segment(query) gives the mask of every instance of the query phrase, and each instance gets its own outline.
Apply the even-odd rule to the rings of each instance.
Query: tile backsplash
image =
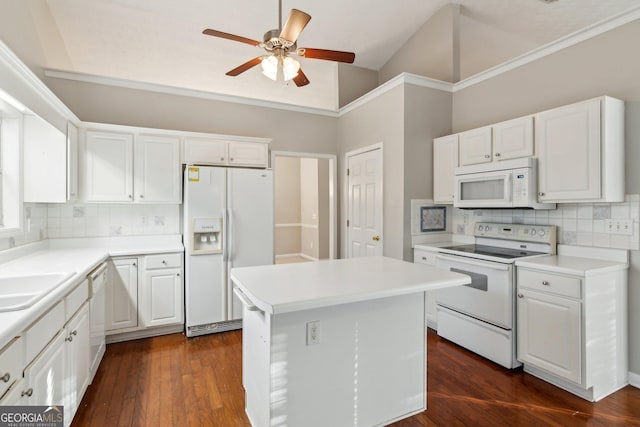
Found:
[[[23,203],[23,228],[22,233],[14,236],[0,239],[0,251],[23,245],[45,239],[47,235],[47,204]]]
[[[557,226],[557,237],[558,243],[574,245],[624,249],[640,250],[640,195],[627,195],[624,202],[618,203],[595,203],[561,204],[554,210],[483,209],[475,210],[465,210],[454,208],[452,218],[453,225],[452,229],[454,233],[472,236],[474,224],[480,222],[513,223]],[[633,221],[633,235],[610,234],[606,231],[606,222],[610,219],[628,219]]]
[[[146,235],[180,234],[180,205],[106,204],[48,204],[46,210],[47,234],[49,238],[92,237],[117,236]]]

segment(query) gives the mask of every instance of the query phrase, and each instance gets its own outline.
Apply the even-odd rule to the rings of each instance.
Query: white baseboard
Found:
[[[629,384],[637,388],[640,388],[640,374],[629,372],[628,374],[628,378]]]
[[[301,257],[312,261],[318,261],[318,258],[312,257],[308,255],[302,253],[298,255]]]
[[[292,258],[296,257],[300,257],[303,255],[299,253],[291,253],[289,254],[280,254],[275,256],[276,259]]]

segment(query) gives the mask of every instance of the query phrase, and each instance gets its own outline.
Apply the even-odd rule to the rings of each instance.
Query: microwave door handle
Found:
[[[505,200],[509,202],[513,202],[513,173],[511,172],[510,171],[507,175],[506,179],[507,183],[505,187],[506,192],[505,199]]]
[[[455,262],[461,264],[477,266],[496,270],[507,271],[509,268],[509,266],[505,264],[498,264],[491,262],[492,263],[487,262],[475,261],[467,258],[463,259],[460,257],[441,255],[437,255],[435,259],[447,262]]]

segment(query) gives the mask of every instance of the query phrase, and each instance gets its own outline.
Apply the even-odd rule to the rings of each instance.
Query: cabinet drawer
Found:
[[[437,253],[429,251],[414,249],[414,263],[418,263],[432,265],[436,265],[436,259]]]
[[[182,253],[174,253],[170,254],[150,255],[145,257],[145,265],[146,269],[170,268],[181,267],[182,265]]]
[[[0,397],[2,397],[16,380],[22,377],[22,371],[25,365],[24,356],[24,344],[21,337],[15,337],[0,353]]]
[[[517,281],[518,287],[532,289],[573,298],[581,299],[581,279],[577,277],[562,276],[546,272],[518,269],[518,277]]]
[[[65,318],[64,302],[60,302],[37,321],[28,328],[25,335],[26,341],[26,364],[30,363],[44,348],[47,344],[59,331],[64,326]]]
[[[88,280],[85,280],[77,287],[65,297],[65,321],[67,321],[77,312],[80,307],[89,297],[89,293]]]

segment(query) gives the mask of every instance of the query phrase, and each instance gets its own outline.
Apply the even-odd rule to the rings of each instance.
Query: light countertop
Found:
[[[535,257],[516,261],[516,266],[521,267],[539,269],[543,269],[550,272],[584,276],[589,276],[603,274],[612,271],[627,269],[628,265],[627,263],[589,258],[564,255],[551,255],[549,256]]]
[[[337,260],[323,260],[318,262],[235,268],[231,270],[231,277],[233,281],[258,308],[270,314],[276,314],[304,310],[421,292],[471,283],[468,276],[439,269],[423,264],[416,264],[385,257],[369,257]]]
[[[129,237],[117,238],[77,239],[56,239],[9,250],[2,257],[0,268],[0,277],[27,275],[56,272],[74,272],[75,274],[55,288],[32,306],[22,310],[0,312],[0,349],[42,315],[84,280],[89,273],[111,256],[127,256],[159,253],[182,252],[184,249],[181,243],[181,236],[144,236],[138,239]],[[9,253],[15,251],[14,256]]]

